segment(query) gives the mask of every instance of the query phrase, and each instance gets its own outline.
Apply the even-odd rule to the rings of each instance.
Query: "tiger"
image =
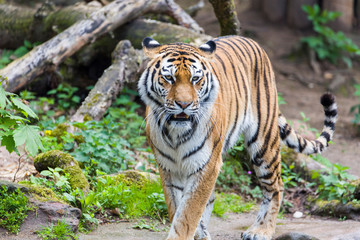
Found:
[[[274,235],[277,215],[281,204],[284,189],[281,177],[281,165],[280,146],[281,142],[298,152],[306,154],[321,153],[326,149],[333,136],[337,117],[337,107],[334,96],[330,93],[322,94],[321,101],[325,114],[324,126],[320,136],[314,140],[307,139],[297,134],[279,111],[274,71],[266,52],[252,39],[240,36],[223,36],[208,41],[198,47],[184,43],[162,44],[147,36],[142,43],[148,62],[138,82],[139,96],[146,105],[146,136],[157,163],[171,225],[166,240],[200,240],[211,239],[208,229],[209,222],[215,199],[214,189],[216,180],[222,165],[224,155],[237,141],[242,134],[255,172],[262,189],[263,198],[255,221],[246,231],[241,233],[242,239],[251,240],[269,240]]]

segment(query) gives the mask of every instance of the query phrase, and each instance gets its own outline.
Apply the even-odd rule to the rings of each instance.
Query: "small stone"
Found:
[[[299,211],[296,211],[293,215],[294,218],[299,218],[303,217],[303,213]]]

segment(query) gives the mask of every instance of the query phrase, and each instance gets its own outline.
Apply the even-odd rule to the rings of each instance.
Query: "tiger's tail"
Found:
[[[286,122],[286,119],[280,112],[279,117],[279,122],[280,136],[282,140],[288,147],[293,149],[298,152],[309,155],[309,154],[320,153],[324,151],[328,146],[330,140],[331,142],[334,132],[335,128],[335,124],[337,120],[337,106],[335,101],[335,97],[329,93],[325,93],[321,98],[321,103],[323,106],[325,114],[324,126],[320,136],[314,140],[309,140],[297,134],[295,130]]]

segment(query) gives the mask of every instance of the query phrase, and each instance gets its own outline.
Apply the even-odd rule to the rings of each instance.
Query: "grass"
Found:
[[[216,195],[213,210],[213,214],[216,216],[224,218],[226,213],[239,213],[248,212],[254,209],[255,203],[255,201],[245,202],[244,201],[239,195],[226,193],[216,193]]]
[[[50,223],[37,232],[37,236],[43,240],[75,240],[79,239],[78,235],[74,233],[69,225],[62,221],[58,221],[57,224]]]
[[[9,191],[7,187],[3,186],[0,190],[0,226],[12,233],[18,233],[21,225],[27,216],[27,213],[31,208],[28,203],[28,197],[18,189],[12,192]]]

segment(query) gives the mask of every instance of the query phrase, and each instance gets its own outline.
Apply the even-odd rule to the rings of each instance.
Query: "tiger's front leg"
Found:
[[[283,192],[283,183],[281,177],[281,168],[280,145],[278,138],[274,138],[273,148],[268,148],[264,151],[252,151],[252,148],[248,149],[252,158],[252,162],[263,192],[263,199],[255,222],[243,235],[243,240],[270,240],[275,233],[276,221],[279,210],[281,205]]]
[[[210,236],[206,230],[207,229],[202,229],[201,224],[206,224],[199,221],[203,219],[208,221],[208,211],[204,211],[208,204],[211,199],[213,190],[221,164],[221,158],[219,159],[214,159],[205,166],[202,170],[188,176],[180,176],[160,169],[160,172],[170,219],[172,223],[167,240],[210,240]]]

